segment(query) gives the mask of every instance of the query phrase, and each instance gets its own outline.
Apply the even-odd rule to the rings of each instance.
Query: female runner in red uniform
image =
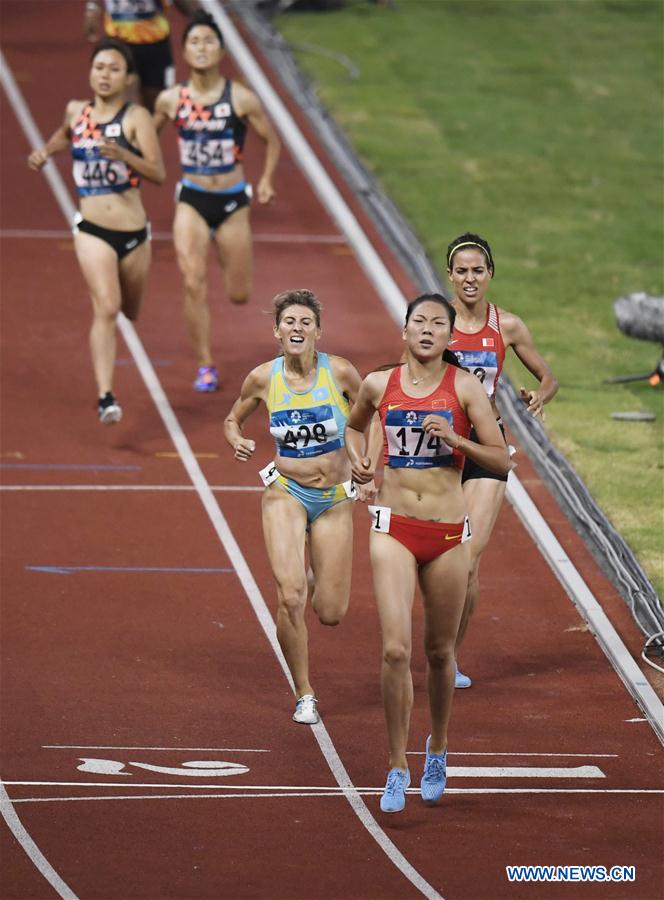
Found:
[[[383,643],[381,680],[389,746],[389,772],[380,808],[385,812],[398,812],[405,806],[405,793],[410,781],[406,752],[413,693],[410,665],[413,596],[419,580],[425,612],[425,647],[428,664],[427,684],[431,722],[420,792],[425,802],[436,803],[444,792],[446,777],[447,733],[455,681],[455,641],[465,598],[469,561],[469,532],[461,480],[464,455],[504,475],[509,469],[509,455],[485,394],[477,380],[457,366],[455,357],[446,350],[454,324],[455,310],[440,294],[425,294],[409,303],[404,329],[405,363],[385,371],[373,372],[364,380],[345,432],[354,481],[365,483],[372,479],[374,463],[365,436],[375,411],[379,412],[384,434],[384,479],[372,511],[370,551]],[[479,444],[468,441],[471,424],[479,437]]]
[[[111,390],[116,352],[116,322],[120,310],[131,320],[137,318],[149,271],[151,259],[149,228],[139,189],[141,176],[160,185],[166,176],[158,140],[150,114],[143,107],[126,102],[125,96],[135,70],[131,53],[122,42],[107,37],[97,44],[92,54],[90,85],[94,93],[93,101],[71,100],[67,105],[63,123],[40,150],[36,150],[28,157],[28,166],[39,171],[51,156],[71,146],[74,182],[80,198],[80,212],[76,217],[73,230],[76,255],[91,296],[94,314],[90,337],[93,366],[98,388],[98,416],[103,425],[121,421],[122,410]]]
[[[507,347],[511,347],[529,372],[536,377],[540,385],[534,390],[521,389],[521,396],[531,414],[537,416],[542,414],[543,406],[551,400],[558,390],[558,383],[536,348],[529,330],[519,317],[487,301],[486,293],[494,272],[494,264],[489,244],[477,234],[466,233],[453,240],[448,248],[447,261],[448,275],[456,292],[453,302],[456,312],[456,319],[450,347],[462,367],[477,376],[484,388],[502,431],[502,424],[494,402]],[[495,524],[506,489],[507,476],[493,472],[467,457],[462,476],[463,491],[473,534],[470,550],[471,565],[466,601],[457,640],[457,649],[465,636],[470,616],[479,598],[479,564]],[[457,687],[469,687],[472,683],[469,677],[459,672],[457,676]],[[469,440],[476,439],[472,431]]]

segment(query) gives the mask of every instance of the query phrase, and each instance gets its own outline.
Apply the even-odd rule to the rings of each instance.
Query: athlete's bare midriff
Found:
[[[375,500],[378,505],[390,507],[395,514],[402,515],[421,520],[439,522],[456,522],[461,520],[466,513],[465,504],[461,487],[461,472],[455,467],[416,469],[396,468],[385,467],[382,485]]]
[[[131,188],[121,194],[105,194],[80,198],[80,212],[86,220],[102,227],[122,231],[128,231],[139,230],[145,226],[147,219],[138,189]]]
[[[349,480],[351,476],[350,462],[344,447],[314,458],[304,459],[276,455],[275,460],[279,473],[286,477],[291,478],[306,487],[326,488]]]

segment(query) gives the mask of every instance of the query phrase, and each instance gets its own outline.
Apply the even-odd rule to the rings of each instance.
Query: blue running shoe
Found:
[[[405,793],[410,784],[410,772],[398,768],[394,768],[389,771],[386,784],[385,789],[380,801],[380,807],[383,812],[390,813],[402,811],[405,806]]]
[[[460,672],[457,666],[455,674],[455,688],[468,688],[472,685],[472,681],[470,677]]]
[[[426,803],[433,804],[438,802],[442,796],[444,792],[446,784],[446,771],[447,751],[441,754],[431,754],[429,750],[431,735],[426,740],[426,753],[424,771],[421,783],[421,794],[422,798]]]
[[[199,367],[196,379],[194,383],[195,390],[199,392],[211,392],[219,390],[219,384],[218,371],[216,367],[210,366],[208,367]]]

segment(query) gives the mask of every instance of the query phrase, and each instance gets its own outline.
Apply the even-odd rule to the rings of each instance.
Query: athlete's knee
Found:
[[[390,669],[401,669],[409,666],[411,654],[410,647],[403,642],[399,641],[389,641],[384,645],[383,652],[383,661]]]
[[[448,641],[438,641],[427,644],[425,650],[428,663],[431,668],[437,669],[441,669],[454,660],[455,643],[453,639]]]
[[[242,305],[247,303],[249,299],[249,291],[239,291],[233,292],[232,290],[229,294],[229,299],[233,304]]]
[[[305,579],[301,581],[278,582],[278,586],[279,608],[289,619],[294,620],[303,616],[306,605],[307,595],[307,588]]]
[[[183,281],[185,292],[185,298],[187,302],[199,302],[205,299],[207,284],[205,273],[197,269],[190,269],[183,272]]]
[[[136,299],[132,298],[133,299],[124,301],[122,305],[122,311],[126,318],[131,321],[136,321],[139,316],[141,302],[141,298]]]
[[[335,626],[341,623],[345,615],[348,608],[348,599],[323,602],[314,593],[313,602],[313,607],[320,622],[326,626]]]
[[[120,311],[120,307],[116,300],[109,298],[96,297],[94,304],[94,317],[95,321],[105,324],[114,324]]]

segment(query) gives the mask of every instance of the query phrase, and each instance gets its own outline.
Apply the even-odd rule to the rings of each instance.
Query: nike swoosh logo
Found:
[[[444,538],[446,540],[444,541],[458,540],[462,536],[460,535],[451,535],[451,536],[446,534]]]
[[[392,410],[400,407],[404,404],[398,403],[400,404],[388,404],[388,410]]]
[[[131,249],[137,245],[138,244],[138,240],[137,239],[133,239],[126,243],[125,248],[127,250]]]
[[[448,342],[448,346],[452,346],[450,345],[457,343],[457,339],[453,339],[455,340],[451,340]]]
[[[234,201],[229,203],[224,206],[224,212],[229,213],[233,211],[237,208],[238,204],[238,203]]]

